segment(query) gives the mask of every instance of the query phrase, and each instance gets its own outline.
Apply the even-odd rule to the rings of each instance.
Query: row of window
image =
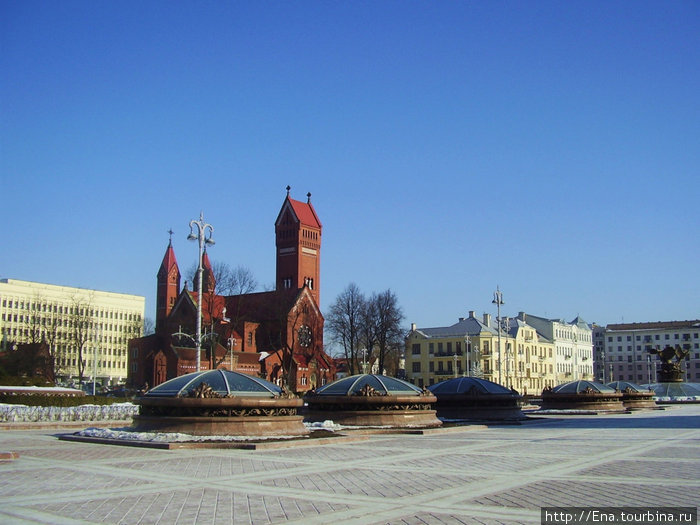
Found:
[[[682,335],[682,340],[690,340],[691,334],[689,333],[682,333],[684,334],[675,333],[673,339],[676,340],[680,340]],[[642,335],[636,335],[635,338],[636,341],[641,341],[643,336],[645,341],[651,341],[651,335],[640,336]],[[661,334],[654,334],[654,340],[658,341],[661,340]],[[692,335],[693,339],[698,339],[700,336],[698,332],[694,332]],[[664,340],[670,340],[670,336],[673,334],[664,334]],[[617,335],[616,340],[621,343],[623,336]],[[626,335],[626,341],[632,341],[632,335]],[[613,336],[608,336],[608,342],[613,342]]]
[[[112,369],[116,368],[119,369],[126,369],[126,361],[98,361],[97,364],[98,369],[100,368],[104,369],[105,368]],[[68,367],[77,367],[77,358],[58,358],[57,361],[59,366]],[[91,360],[84,361],[85,369],[89,369],[93,366]]]
[[[3,298],[1,302],[3,308],[23,310],[29,311],[50,312],[67,315],[86,315],[86,309],[71,305],[66,305],[43,303],[34,303],[18,299],[11,299]],[[108,311],[93,308],[89,310],[89,316],[103,318],[131,321],[141,321],[141,315],[137,313]]]
[[[653,349],[652,345],[647,345],[643,348],[639,345],[636,346],[636,351],[640,352],[644,351],[647,352]],[[611,345],[608,349],[611,351],[623,351],[623,346],[619,345],[616,348]],[[681,345],[677,345],[686,350],[691,350],[691,343],[684,343]],[[630,352],[634,349],[631,345],[627,345],[625,349],[626,351]],[[696,343],[692,346],[697,349],[700,348],[700,343]]]

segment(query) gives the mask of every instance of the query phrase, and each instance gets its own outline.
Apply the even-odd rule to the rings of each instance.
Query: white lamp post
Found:
[[[200,211],[200,220],[190,220],[190,233],[187,238],[189,240],[197,240],[199,245],[197,274],[198,294],[195,343],[196,347],[196,371],[199,372],[201,367],[201,328],[202,306],[202,276],[203,270],[202,265],[202,261],[205,244],[214,245],[215,243],[211,237],[213,233],[213,226],[204,222],[203,213]],[[197,227],[197,234],[194,233],[193,226]],[[207,237],[207,230],[210,231]]]

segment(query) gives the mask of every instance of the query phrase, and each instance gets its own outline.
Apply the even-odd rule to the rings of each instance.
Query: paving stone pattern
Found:
[[[19,452],[19,459],[0,462],[0,523],[7,524],[255,524],[318,525],[322,524],[403,525],[539,524],[541,506],[699,506],[700,498],[700,404],[654,411],[596,417],[580,416],[542,418],[517,426],[467,427],[422,435],[402,434],[377,434],[364,441],[254,451],[229,449],[163,450],[57,441],[54,430],[0,430],[0,451]]]

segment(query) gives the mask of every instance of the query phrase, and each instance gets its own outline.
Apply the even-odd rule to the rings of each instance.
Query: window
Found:
[[[412,346],[412,355],[420,355],[421,349],[421,347],[420,343],[414,343]]]
[[[430,372],[434,372],[434,363],[435,362],[431,361],[429,363],[429,370]]]
[[[419,362],[413,362],[412,365],[412,371],[415,373],[420,373],[421,371],[421,363]]]

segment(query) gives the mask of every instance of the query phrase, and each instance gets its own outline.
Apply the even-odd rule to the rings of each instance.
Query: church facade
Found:
[[[172,245],[169,243],[157,275],[156,329],[154,334],[129,341],[129,385],[135,388],[149,388],[177,376],[196,371],[196,351],[194,341],[198,300],[202,308],[202,336],[200,370],[223,368],[261,377],[298,392],[303,392],[336,379],[333,361],[323,350],[323,317],[320,310],[320,261],[322,226],[308,194],[306,202],[291,199],[288,186],[286,197],[275,222],[276,252],[276,287],[273,291],[232,295],[219,295],[216,290],[216,277],[206,251],[203,257],[202,289],[189,290],[186,283],[181,289],[181,275]]]

